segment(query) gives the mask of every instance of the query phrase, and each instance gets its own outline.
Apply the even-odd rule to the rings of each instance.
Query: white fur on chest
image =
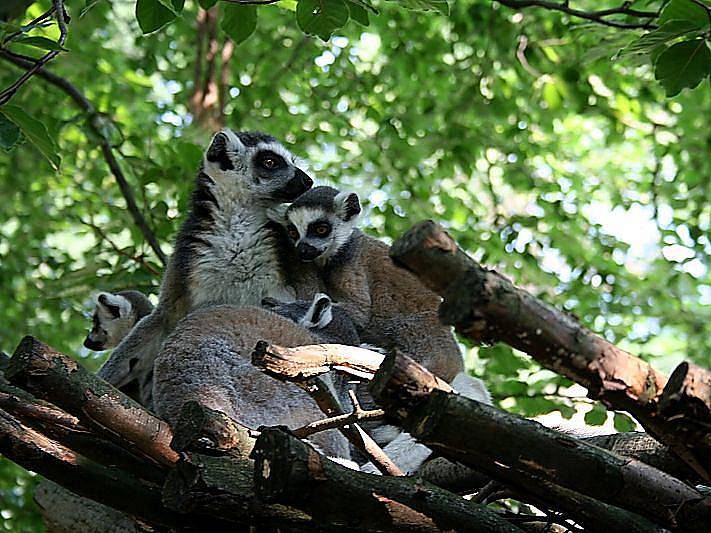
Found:
[[[262,298],[269,296],[288,301],[293,301],[293,293],[286,285],[279,265],[276,241],[272,231],[265,227],[267,219],[264,209],[240,205],[235,202],[227,205],[221,205],[222,209],[214,213],[215,222],[210,231],[201,234],[200,238],[210,243],[210,248],[206,247],[193,257],[189,283],[192,307],[202,307],[206,305],[227,304],[239,306],[250,305],[260,305]]]

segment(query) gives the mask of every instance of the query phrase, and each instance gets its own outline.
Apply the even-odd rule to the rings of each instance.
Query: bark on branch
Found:
[[[444,298],[439,315],[445,324],[454,325],[459,333],[474,341],[491,343],[500,341],[527,353],[543,365],[585,386],[590,397],[598,399],[610,408],[628,411],[640,421],[647,431],[669,446],[705,480],[710,480],[711,462],[709,454],[695,446],[690,446],[678,432],[659,416],[657,406],[667,378],[640,359],[618,348],[585,328],[569,315],[554,308],[515,286],[497,272],[483,268],[464,253],[442,227],[431,221],[425,221],[414,226],[392,246],[391,255],[394,261],[412,271],[428,286]]]
[[[412,531],[511,532],[520,530],[500,517],[486,506],[475,504],[423,481],[372,475],[350,470],[327,459],[283,429],[267,428],[259,436],[253,453],[255,460],[255,489],[258,496],[265,501],[282,503],[300,508],[319,521],[362,531]]]
[[[682,482],[648,465],[632,459],[624,458],[538,424],[473,400],[442,390],[431,390],[431,381],[422,380],[422,385],[413,377],[427,372],[423,367],[413,371],[413,367],[421,366],[405,356],[395,355],[386,358],[371,386],[371,392],[388,414],[395,417],[418,440],[452,460],[459,461],[483,472],[525,493],[536,479],[551,483],[611,505],[622,507],[667,527],[679,527],[688,531],[702,530],[711,519],[711,500]]]
[[[168,425],[147,411],[135,401],[117,390],[97,376],[87,371],[76,361],[58,352],[31,336],[27,336],[21,341],[9,363],[6,374],[10,382],[57,406],[78,418],[82,423],[120,446],[152,461],[157,465],[171,466],[178,460],[178,455],[169,445],[173,435]]]

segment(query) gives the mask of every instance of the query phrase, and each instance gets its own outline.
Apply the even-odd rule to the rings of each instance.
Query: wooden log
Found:
[[[337,370],[348,374],[354,377],[367,380],[371,379],[385,356],[377,352],[358,347],[336,344],[327,344],[309,345],[289,348],[271,344],[261,341],[256,346],[252,356],[252,363],[269,374],[294,381],[299,381],[324,374],[332,370]]]
[[[427,372],[424,368],[414,372],[411,367],[418,364],[402,354],[387,357],[371,386],[371,393],[389,414],[395,417],[415,438],[451,460],[462,462],[524,492],[528,490],[532,476],[612,505],[622,507],[667,527],[678,527],[690,531],[704,529],[711,519],[711,499],[673,477],[639,461],[622,457],[541,425],[442,389],[425,393],[431,386],[431,380],[424,380],[421,386],[409,377]]]
[[[544,366],[575,381],[588,389],[588,395],[611,408],[630,412],[650,434],[669,446],[706,481],[711,481],[711,462],[708,454],[699,455],[697,447],[688,445],[679,433],[657,414],[657,405],[668,378],[637,357],[618,348],[581,325],[571,316],[554,308],[515,286],[497,272],[483,268],[461,250],[443,228],[430,220],[416,225],[395,242],[391,250],[391,256],[395,262],[414,272],[425,284],[443,296],[444,300],[440,308],[440,316],[444,323],[454,326],[459,333],[476,342],[504,342],[530,355]]]
[[[165,505],[181,515],[186,513],[213,516],[218,516],[224,520],[249,526],[269,526],[284,527],[291,531],[298,531],[302,529],[319,529],[309,515],[297,509],[283,505],[265,503],[256,498],[253,487],[254,469],[252,460],[227,456],[215,456],[185,451],[176,466],[169,474],[163,492],[163,500]],[[234,530],[234,524],[228,529],[221,529],[221,531]]]
[[[17,464],[27,469],[38,473],[70,490],[76,494],[143,518],[155,524],[171,526],[176,524],[172,514],[161,505],[161,495],[159,487],[134,478],[119,469],[104,467],[77,454],[59,443],[24,425],[3,411],[0,411],[0,453]]]
[[[78,418],[81,422],[122,447],[164,466],[172,466],[180,456],[169,446],[173,434],[166,422],[157,418],[136,402],[97,376],[87,371],[76,361],[58,352],[31,336],[26,336],[18,346],[5,373],[11,383],[57,406]]]
[[[692,484],[700,482],[697,474],[665,445],[660,443],[644,432],[628,432],[605,435],[599,435],[578,438],[585,442],[613,452],[619,455],[638,460],[665,472],[672,476]],[[471,493],[491,481],[490,477],[461,463],[450,461],[443,457],[436,457],[423,465],[417,475],[443,488],[460,493]]]
[[[142,479],[161,485],[165,479],[165,472],[154,464],[142,460],[135,455],[91,431],[81,424],[79,419],[51,405],[23,396],[22,398],[0,391],[0,408],[27,426],[32,428],[72,450],[102,465],[116,467]],[[0,383],[0,389],[6,388]]]
[[[317,521],[360,531],[448,531],[473,532],[521,531],[516,527],[505,521],[489,508],[466,500],[423,481],[366,474],[348,469],[327,459],[282,428],[265,428],[257,439],[253,454],[255,461],[255,490],[259,498],[268,502],[279,502],[302,509]]]
[[[171,447],[178,452],[184,452],[189,451],[210,454],[227,454],[233,457],[247,459],[252,451],[255,439],[255,432],[235,421],[222,412],[211,409],[195,401],[189,401],[184,404],[174,429]]]

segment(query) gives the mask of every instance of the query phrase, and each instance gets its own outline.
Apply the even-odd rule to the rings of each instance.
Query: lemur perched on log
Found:
[[[469,397],[490,404],[490,396],[483,382],[466,374],[461,353],[450,329],[440,323],[437,312],[441,298],[428,289],[411,273],[394,265],[389,257],[387,244],[366,235],[355,227],[361,207],[356,193],[341,192],[331,187],[319,186],[307,191],[284,209],[276,208],[270,210],[270,217],[282,224],[300,260],[312,264],[324,283],[326,292],[333,298],[337,307],[346,311],[356,325],[362,341],[389,350],[401,350]],[[371,432],[378,443],[387,445],[384,450],[404,471],[415,471],[432,451],[418,444],[407,434],[392,426],[375,423],[363,425]],[[361,386],[358,394],[367,406],[373,401]]]
[[[266,215],[268,208],[292,200],[310,188],[313,183],[310,177],[295,164],[295,157],[274,138],[262,133],[236,132],[226,129],[214,136],[206,153],[193,190],[190,211],[176,238],[175,249],[162,280],[158,305],[151,314],[143,318],[113,352],[110,358],[99,371],[99,375],[119,388],[135,382],[138,390],[133,393],[147,406],[151,403],[151,375],[154,359],[164,341],[180,320],[193,310],[218,304],[258,305],[262,298],[270,296],[289,301],[294,296],[280,267],[276,233]]]

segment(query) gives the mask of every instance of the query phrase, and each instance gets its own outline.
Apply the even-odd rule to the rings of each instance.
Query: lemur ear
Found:
[[[336,212],[341,219],[345,221],[349,221],[359,215],[361,211],[361,206],[358,197],[356,193],[343,191],[337,194],[334,198],[334,203],[336,210]]]
[[[281,225],[286,226],[289,222],[286,214],[288,206],[283,204],[279,204],[267,208],[266,214],[268,219]]]
[[[127,299],[119,295],[115,295],[111,293],[103,292],[97,296],[97,306],[101,307],[115,319],[126,315],[130,310],[131,304]]]
[[[314,327],[321,329],[329,325],[332,320],[332,301],[328,295],[321,293],[317,293],[314,297],[312,303],[303,319],[313,325],[310,327]]]
[[[204,164],[207,174],[212,177],[215,170],[225,171],[234,170],[234,166],[233,161],[230,157],[229,152],[240,152],[244,150],[244,146],[237,135],[231,129],[224,129],[214,135],[204,157]]]

